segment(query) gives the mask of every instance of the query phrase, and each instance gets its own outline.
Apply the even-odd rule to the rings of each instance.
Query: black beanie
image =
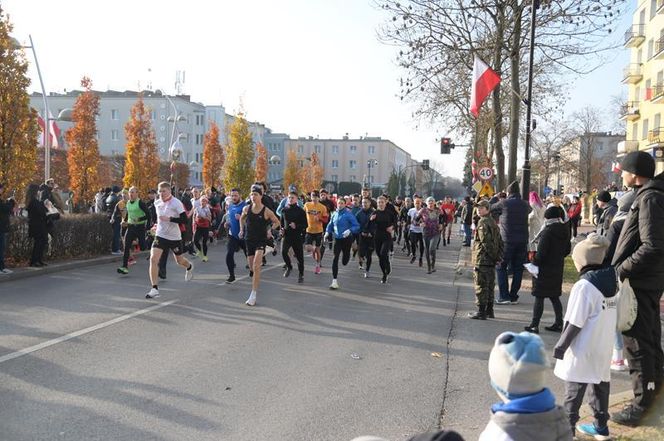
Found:
[[[565,218],[564,217],[564,213],[562,209],[558,206],[552,206],[548,208],[547,208],[544,214],[545,219]]]
[[[516,181],[514,181],[508,185],[507,189],[507,193],[510,194],[520,194],[520,190],[519,183]]]
[[[649,154],[643,151],[635,151],[627,154],[623,159],[620,165],[621,170],[633,173],[634,175],[646,178],[653,178],[655,171],[655,162],[653,157]]]
[[[598,193],[597,200],[603,202],[607,203],[612,199],[611,194],[607,191],[605,190]]]

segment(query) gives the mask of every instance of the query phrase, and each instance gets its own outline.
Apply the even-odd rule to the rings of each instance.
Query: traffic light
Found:
[[[446,138],[441,138],[441,154],[449,154],[451,153],[451,149],[455,149],[455,145],[456,144],[452,143],[451,138],[445,137]]]
[[[430,160],[427,159],[423,160],[421,165],[423,170],[425,171],[429,170],[429,161]]]

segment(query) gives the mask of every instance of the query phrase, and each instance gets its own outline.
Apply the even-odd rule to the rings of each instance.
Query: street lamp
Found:
[[[521,186],[522,196],[524,200],[528,200],[529,196],[531,171],[530,158],[531,124],[534,130],[535,126],[532,119],[532,93],[534,61],[535,30],[536,18],[536,11],[539,6],[539,0],[533,0],[531,4],[531,11],[529,59],[528,81],[528,85],[526,105],[527,105],[526,118],[525,151],[524,164],[522,168],[522,179]]]
[[[371,190],[372,186],[373,188],[371,181],[371,168],[374,167],[378,166],[379,163],[378,160],[368,160],[367,163],[368,171],[367,180],[367,184]]]
[[[560,179],[561,181],[560,166],[561,156],[559,151],[556,151],[553,155],[553,159],[556,165],[557,173],[556,185],[556,189],[555,194],[559,196],[560,196]]]

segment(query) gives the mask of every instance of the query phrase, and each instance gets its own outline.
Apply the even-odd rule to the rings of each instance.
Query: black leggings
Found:
[[[533,317],[531,322],[531,326],[537,327],[540,323],[541,318],[543,314],[544,304],[544,297],[536,297],[535,302],[533,308]],[[555,316],[555,324],[562,326],[563,322],[563,308],[560,299],[557,295],[556,297],[549,297],[553,307]]]
[[[352,236],[347,238],[335,239],[333,250],[334,256],[332,265],[332,269],[333,279],[337,279],[339,267],[339,258],[342,252],[343,253],[342,262],[343,266],[347,265],[350,259],[350,252],[353,240]]]
[[[146,250],[146,245],[145,236],[146,234],[145,225],[128,225],[124,237],[124,246],[123,263],[123,267],[127,267],[133,241],[138,239],[139,246],[141,251]]]
[[[407,223],[403,228],[403,232],[404,244],[408,254],[409,255],[411,254],[410,233],[410,227]]]
[[[374,246],[374,241],[372,237],[366,237],[360,236],[359,241],[359,255],[361,259],[365,259],[365,271],[369,273],[372,262],[372,257]]]
[[[230,275],[235,275],[235,265],[234,254],[242,249],[246,259],[246,248],[245,241],[237,238],[229,234],[228,237],[227,249],[226,260],[227,267]]]
[[[197,226],[196,231],[194,237],[194,243],[197,250],[201,251],[201,244],[200,242],[202,237],[202,247],[203,255],[206,256],[207,254],[207,245],[209,238],[209,227],[201,227]]]
[[[289,249],[292,248],[296,259],[298,264],[298,271],[300,276],[302,276],[304,272],[304,260],[303,241],[302,236],[297,234],[292,237],[290,236],[284,236],[282,242],[282,257],[287,267],[292,269],[292,263],[289,254]]]
[[[48,244],[48,234],[45,232],[41,232],[33,235],[34,241],[33,249],[30,261],[31,265],[43,262],[43,256],[45,251]]]
[[[419,243],[419,259],[422,260],[424,252],[423,234],[410,231],[410,235],[411,251],[411,255],[415,256],[418,248]]]
[[[440,234],[436,234],[435,236],[425,237],[424,242],[426,249],[426,254],[427,264],[431,269],[435,264],[437,247],[440,241]]]
[[[377,255],[378,255],[380,267],[382,272],[385,276],[389,275],[391,271],[391,267],[389,257],[389,255],[392,243],[392,238],[390,234],[386,235],[377,235],[375,239],[375,250]]]

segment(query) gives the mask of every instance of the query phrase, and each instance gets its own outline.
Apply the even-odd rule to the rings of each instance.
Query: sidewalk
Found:
[[[486,320],[489,325],[469,323],[474,321],[465,319],[466,307],[468,311],[473,310],[472,295],[472,277],[473,267],[471,261],[471,249],[467,247],[462,247],[459,254],[459,261],[456,270],[458,279],[456,283],[463,293],[459,297],[459,315],[457,319],[461,328],[456,330],[455,340],[462,338],[467,352],[469,339],[464,337],[475,332],[463,330],[468,329],[484,328],[484,335],[490,334],[490,339],[485,338],[486,361],[494,338],[501,332],[508,331],[520,332],[529,320],[533,301],[530,293],[528,276],[524,276],[524,282],[520,295],[520,304],[513,307],[496,307],[496,320]],[[610,430],[614,440],[664,440],[664,395],[660,395],[655,405],[644,420],[642,426],[637,428],[631,428],[610,423]],[[624,372],[612,372],[610,407],[610,412],[619,411],[633,396],[628,374]],[[563,382],[554,377],[551,371],[546,378],[560,405],[564,396],[563,391]],[[557,339],[558,334],[545,333],[541,334],[549,353]],[[585,403],[581,409],[582,422],[592,421],[591,410]],[[448,421],[444,408],[443,421],[445,428],[454,428],[454,412],[450,412],[451,417]],[[552,318],[551,306],[547,304],[545,308],[544,323]],[[479,424],[479,433],[487,422],[482,420]],[[459,351],[452,342],[450,352]],[[568,293],[564,293],[562,301],[565,305]],[[492,400],[497,401],[494,393]],[[582,435],[579,440],[584,439]],[[468,435],[467,430],[464,436]]]

